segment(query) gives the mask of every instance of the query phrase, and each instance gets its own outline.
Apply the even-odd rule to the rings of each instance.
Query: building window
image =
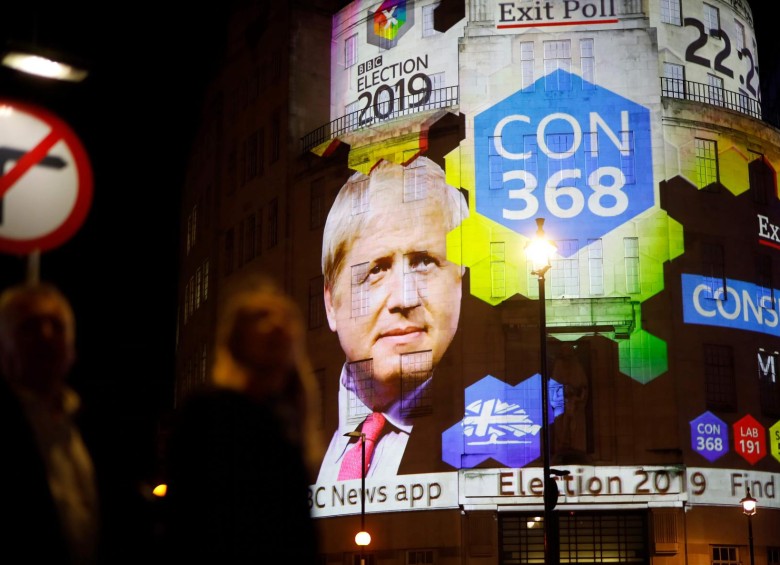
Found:
[[[427,195],[425,177],[423,167],[412,165],[404,168],[403,173],[403,202],[409,202],[426,199]]]
[[[588,241],[588,264],[590,287],[590,295],[604,295],[603,251],[602,239],[592,239]]]
[[[225,232],[224,249],[224,275],[230,275],[234,269],[234,250],[235,246],[234,235],[234,228],[230,228]]]
[[[246,180],[248,181],[254,178],[258,175],[258,132],[254,131],[248,138],[246,144]]]
[[[571,47],[571,40],[559,40],[555,41],[543,41],[545,82],[545,90],[549,92],[552,91],[566,91],[571,90]],[[558,70],[565,71],[567,73],[553,73]]]
[[[186,237],[186,251],[188,255],[195,244],[197,233],[197,223],[198,207],[196,203],[193,207],[187,218]]]
[[[434,551],[430,549],[419,550],[421,549],[417,549],[413,550],[407,550],[405,565],[434,565]]]
[[[763,154],[751,151],[749,151],[749,155],[750,159],[748,167],[749,175],[749,184],[753,197],[754,202],[758,204],[768,204],[772,197],[776,195],[776,179],[774,171],[768,164]]]
[[[718,172],[717,142],[713,140],[697,138],[695,140],[696,164],[696,174],[697,186],[700,188],[705,188],[719,181]]]
[[[521,42],[519,46],[520,50],[520,60],[521,88],[529,92],[534,92],[534,42]]]
[[[682,22],[681,15],[680,0],[661,0],[661,20],[663,23],[667,23],[680,26]]]
[[[777,373],[778,362],[780,355],[777,351],[773,352],[766,351],[760,347],[757,354],[758,376],[759,381],[760,401],[762,414],[769,417],[775,417],[780,416],[780,384]]]
[[[439,5],[439,3],[435,3],[423,7],[422,11],[423,19],[423,29],[422,33],[423,37],[427,37],[435,35],[438,33],[434,27],[434,14],[435,10]]]
[[[637,237],[627,237],[623,239],[624,245],[624,258],[626,282],[626,292],[629,294],[637,294],[641,292],[639,261],[639,249]]]
[[[368,192],[369,184],[369,180],[367,177],[351,181],[353,186],[351,192],[352,215],[356,215],[364,213],[369,210],[369,196]]]
[[[260,128],[257,133],[257,175],[261,177],[264,173],[265,161],[265,132],[264,128]]]
[[[256,241],[255,245],[256,251],[256,256],[260,256],[263,248],[262,244],[263,242],[263,211],[262,207],[257,208],[256,218],[257,222],[256,227]]]
[[[353,565],[376,565],[375,555],[371,553],[365,553],[361,554],[353,554]]]
[[[625,185],[632,185],[636,184],[635,164],[635,147],[633,131],[621,131],[621,142],[620,159],[621,171],[625,179]]]
[[[717,243],[703,242],[701,250],[702,272],[707,289],[702,294],[703,298],[722,300],[728,300],[728,294],[726,290],[725,266],[723,246]]]
[[[239,188],[244,185],[247,180],[246,173],[247,166],[246,165],[247,141],[242,139],[240,146],[238,157],[239,161],[237,166],[238,174],[238,186]]]
[[[650,563],[650,558],[646,532],[647,527],[645,514],[630,512],[592,512],[579,511],[559,514],[560,558],[561,563],[579,564],[596,563]],[[510,557],[503,562],[521,565],[540,564],[544,563],[544,535],[543,518],[541,514],[507,512],[499,514],[499,525],[500,555]]]
[[[579,284],[579,264],[576,250],[577,248],[577,240],[560,240],[556,242],[558,251],[555,257],[552,261],[551,277],[551,291],[553,297],[563,298],[569,298],[578,297],[580,293]]]
[[[245,220],[241,220],[238,226],[236,231],[237,247],[237,268],[240,268],[244,263],[244,237],[243,239]]]
[[[506,271],[505,242],[490,242],[490,264],[491,286],[491,297],[498,298],[502,298],[506,296]]]
[[[184,321],[185,325],[188,322],[190,314],[189,304],[190,284],[188,281],[185,285],[183,300],[184,304]]]
[[[354,318],[368,315],[369,303],[368,282],[367,282],[369,262],[351,266],[351,317]]]
[[[767,547],[767,565],[780,565],[780,547],[773,547],[769,546],[771,547]]]
[[[234,146],[228,153],[226,162],[227,176],[227,180],[225,184],[226,188],[226,192],[229,196],[235,192],[237,181],[236,175],[237,159],[237,153]]]
[[[347,410],[347,419],[349,423],[360,424],[371,412],[371,408],[374,392],[373,367],[373,359],[360,360],[362,361],[348,362],[347,369],[352,377],[352,381],[355,388],[355,395],[350,395]],[[364,406],[359,402],[358,398],[362,399]]]
[[[683,65],[665,62],[664,63],[664,75],[665,81],[663,95],[674,98],[683,99],[685,98],[685,69]]]
[[[275,162],[279,159],[281,148],[281,136],[280,117],[278,112],[275,112],[272,117],[271,130],[270,162]]]
[[[209,295],[209,290],[210,262],[207,258],[203,264],[203,294],[202,301],[204,302],[208,299]]]
[[[351,131],[359,127],[359,119],[361,110],[359,101],[355,101],[345,105],[344,116],[344,127],[346,132]],[[366,111],[363,121],[363,125],[370,123],[372,114],[369,107]]]
[[[194,306],[195,310],[199,309],[200,307],[202,295],[202,271],[200,265],[196,270],[195,276],[194,299]]]
[[[344,46],[344,53],[345,69],[354,66],[357,62],[357,57],[358,35],[356,34],[346,38]]]
[[[314,329],[322,326],[325,318],[324,299],[324,294],[323,287],[324,283],[323,276],[319,276],[309,280],[308,305],[308,325],[309,329]]]
[[[190,312],[190,316],[194,315],[195,309],[195,285],[194,276],[189,277],[189,282],[188,289],[189,287],[188,300],[188,307]]]
[[[735,39],[734,37],[736,52],[741,54],[744,49],[746,44],[745,37],[745,26],[735,19]]]
[[[724,106],[724,84],[723,79],[715,75],[709,73],[707,74],[708,84],[708,103],[719,106]]]
[[[736,390],[734,373],[733,352],[731,346],[708,344],[704,344],[705,393],[707,410],[734,411],[736,408]]]
[[[431,413],[432,409],[432,390],[430,386],[420,391],[416,390],[431,377],[433,368],[432,363],[432,350],[401,354],[401,412],[405,415],[417,415]]]
[[[325,197],[324,182],[322,178],[314,180],[310,185],[310,229],[321,229],[324,225],[326,216],[325,203]]]
[[[267,243],[269,249],[277,245],[278,241],[278,200],[275,198],[269,202],[267,212],[267,226],[268,230]]]
[[[704,2],[703,7],[703,16],[705,28],[711,35],[718,36],[720,35],[720,28],[719,9]]]
[[[244,244],[243,242],[244,259],[243,262],[246,264],[255,258],[256,254],[256,219],[255,214],[251,214],[244,220],[243,235]]]
[[[720,546],[715,545],[711,546],[712,552],[712,565],[741,565],[739,558],[738,550],[737,546]]]
[[[446,95],[447,93],[445,87],[445,73],[443,72],[429,74],[429,77],[431,81],[431,94],[428,103],[424,105],[425,109],[446,107],[446,105],[450,102]],[[412,95],[411,102],[418,103],[424,98],[424,92],[417,95]]]
[[[594,41],[592,38],[580,39],[580,54],[581,74],[583,81],[582,86],[583,90],[590,90],[595,89],[595,66]]]
[[[548,155],[554,154],[555,158],[548,159],[548,183],[553,184],[553,177],[560,174],[565,170],[571,170],[576,168],[575,159],[575,135],[571,133],[559,134],[547,134],[543,140],[547,147],[543,147],[543,152]]]
[[[488,150],[489,180],[488,188],[492,190],[499,190],[503,188],[504,168],[504,162],[506,161],[499,152],[498,146],[503,144],[501,135],[500,136],[490,137]]]

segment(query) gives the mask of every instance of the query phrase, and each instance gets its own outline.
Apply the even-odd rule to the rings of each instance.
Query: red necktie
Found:
[[[386,421],[384,417],[381,413],[375,412],[368,416],[363,423],[361,431],[365,436],[366,445],[365,448],[365,468],[361,473],[362,448],[362,438],[351,448],[347,452],[344,456],[337,480],[345,480],[362,478],[363,473],[367,473],[376,444],[378,438]]]

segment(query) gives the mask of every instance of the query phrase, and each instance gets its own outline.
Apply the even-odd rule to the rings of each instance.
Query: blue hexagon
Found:
[[[691,434],[691,444],[692,450],[698,453],[711,462],[712,462],[728,452],[729,448],[728,434],[729,426],[723,421],[712,413],[707,411],[690,422]]]
[[[545,231],[558,239],[575,240],[579,243],[560,251],[565,255],[571,255],[590,238],[598,238],[655,205],[650,113],[649,109],[566,71],[556,70],[529,87],[513,94],[477,115],[474,121],[476,193],[476,208],[479,213],[530,238],[535,232],[534,218],[545,217]]]
[[[465,415],[462,421],[451,427],[442,434],[442,457],[445,462],[457,468],[471,468],[491,458],[508,467],[520,468],[541,456],[541,376],[537,373],[513,387],[489,375],[465,389]],[[560,402],[562,386],[551,378],[548,387],[548,416],[550,422],[562,412]]]

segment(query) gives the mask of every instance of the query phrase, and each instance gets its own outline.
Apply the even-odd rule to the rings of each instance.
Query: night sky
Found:
[[[94,201],[84,226],[70,241],[41,257],[41,278],[58,284],[73,301],[78,321],[78,362],[72,379],[91,411],[94,432],[117,443],[128,458],[143,461],[154,447],[151,439],[157,410],[171,404],[174,365],[180,193],[188,151],[199,117],[203,86],[212,75],[224,45],[225,8],[179,10],[162,2],[144,2],[97,9],[62,2],[49,8],[28,6],[5,7],[0,23],[0,39],[54,48],[83,61],[92,72],[84,83],[72,84],[27,77],[6,69],[0,70],[0,97],[21,100],[48,108],[71,126],[87,148],[95,175]],[[759,40],[759,62],[765,99],[777,98],[779,42],[772,40],[774,20],[769,13],[771,2],[752,2]],[[24,280],[25,258],[0,255],[0,287]]]

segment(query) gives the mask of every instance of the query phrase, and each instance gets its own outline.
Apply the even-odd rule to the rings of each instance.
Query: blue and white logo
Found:
[[[522,467],[539,457],[541,453],[540,442],[542,422],[541,411],[541,376],[536,374],[513,387],[491,376],[485,377],[465,390],[465,415],[462,421],[442,433],[443,461],[457,468],[471,468],[491,458],[508,467]],[[551,423],[555,416],[550,399],[556,398],[555,391],[562,387],[552,379],[549,384],[548,415]]]
[[[711,462],[715,461],[729,451],[729,445],[728,434],[729,426],[723,421],[712,413],[707,411],[690,422],[691,434],[691,446],[692,450],[698,453]]]
[[[545,217],[545,231],[560,239],[579,240],[579,244],[564,253],[574,253],[588,238],[598,238],[655,205],[650,117],[649,109],[566,71],[556,70],[529,87],[513,94],[476,116],[474,120],[476,193],[476,208],[479,213],[530,238],[535,230],[534,218]]]

